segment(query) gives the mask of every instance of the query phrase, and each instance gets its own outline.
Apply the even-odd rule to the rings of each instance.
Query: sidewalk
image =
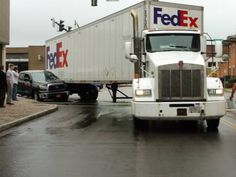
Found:
[[[47,104],[42,102],[38,102],[31,99],[19,98],[19,101],[13,101],[14,105],[6,105],[6,107],[4,108],[0,108],[0,131],[2,131],[12,127],[20,124],[27,121],[37,118],[44,115],[48,114],[57,110],[57,105],[51,104]]]

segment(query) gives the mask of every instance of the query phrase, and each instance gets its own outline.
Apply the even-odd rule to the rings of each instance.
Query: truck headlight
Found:
[[[151,89],[136,89],[135,91],[135,95],[138,96],[151,96],[152,94],[152,93]]]
[[[47,90],[47,85],[39,85],[40,90]]]
[[[224,91],[223,93],[223,89],[208,89],[208,94],[211,96],[219,96],[223,95]]]

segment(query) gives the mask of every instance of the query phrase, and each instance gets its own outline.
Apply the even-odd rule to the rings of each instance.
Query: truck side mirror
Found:
[[[132,52],[132,43],[130,42],[125,42],[125,58],[129,60],[130,62],[134,63],[138,61],[138,57],[134,54]]]
[[[206,43],[207,39],[206,36],[202,35],[201,38],[201,53],[206,53],[207,51],[206,52],[207,41]]]
[[[201,46],[200,44],[201,48],[201,52],[202,56],[206,62],[207,57],[206,53],[207,55],[207,40],[206,36],[202,35],[200,39]]]

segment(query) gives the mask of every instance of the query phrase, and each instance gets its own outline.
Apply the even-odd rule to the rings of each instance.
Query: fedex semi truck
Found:
[[[225,115],[225,102],[223,94],[223,87],[219,78],[215,78],[207,77],[204,56],[206,53],[206,37],[204,37],[203,18],[203,7],[147,0],[139,3],[123,10],[67,33],[56,37],[46,41],[46,68],[53,72],[61,78],[67,83],[71,93],[78,93],[82,99],[89,99],[96,100],[98,93],[97,87],[93,84],[97,82],[105,84],[112,92],[113,101],[116,101],[116,94],[120,84],[132,83],[133,92],[132,107],[132,114],[134,118],[134,122],[138,124],[145,120],[207,120],[208,127],[214,128],[218,127],[220,118]]]

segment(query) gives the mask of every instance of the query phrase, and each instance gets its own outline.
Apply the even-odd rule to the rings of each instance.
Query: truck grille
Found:
[[[63,84],[56,84],[58,85],[54,84],[56,85],[50,85],[48,88],[49,91],[64,91],[65,89],[65,85]]]
[[[203,67],[199,65],[195,65],[185,64],[183,69],[179,69],[177,64],[175,65],[167,65],[159,67],[159,99],[164,100],[190,100],[203,99],[204,95],[204,71]]]

